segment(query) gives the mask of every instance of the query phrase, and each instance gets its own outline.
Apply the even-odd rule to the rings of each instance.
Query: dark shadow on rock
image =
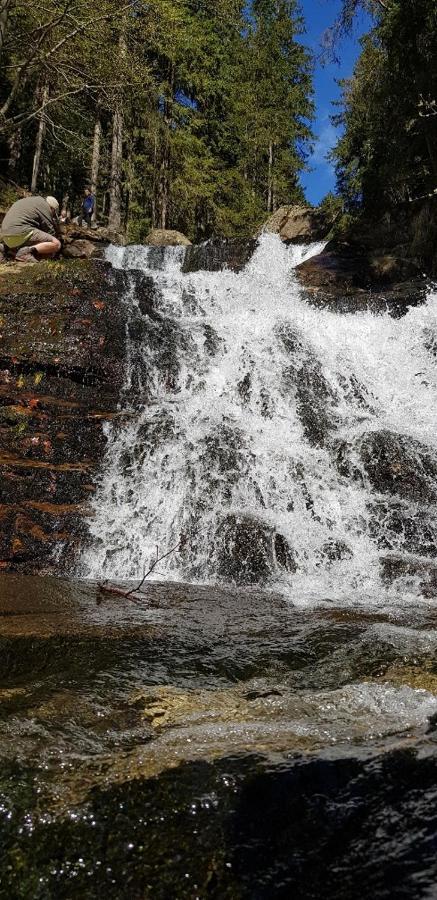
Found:
[[[405,315],[410,307],[419,305],[425,302],[429,283],[414,261],[388,254],[374,253],[355,244],[331,242],[323,252],[301,263],[295,270],[298,278],[304,289],[306,299],[313,305],[339,313],[351,313],[369,310],[375,313],[388,313],[395,318]]]
[[[236,272],[241,271],[251,259],[258,243],[256,239],[213,239],[204,243],[190,246],[186,250],[185,257],[182,270],[185,274],[199,271],[218,271],[226,268]]]

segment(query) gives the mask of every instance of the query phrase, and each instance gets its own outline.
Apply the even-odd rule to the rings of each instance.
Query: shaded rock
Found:
[[[296,267],[296,275],[305,289],[307,301],[316,306],[326,308],[339,313],[348,313],[367,310],[377,313],[389,312],[393,317],[399,317],[405,314],[410,306],[416,306],[425,302],[428,286],[427,281],[413,261],[388,254],[379,254],[352,244],[331,242],[323,252],[305,261]]]
[[[428,502],[437,500],[437,458],[435,453],[427,446],[407,436],[383,430],[372,432],[365,436],[361,443],[360,454],[366,474],[374,490],[380,493],[392,494],[413,501]]]
[[[68,224],[61,227],[63,244],[61,255],[66,258],[71,259],[79,258],[86,259],[93,256],[102,257],[107,246],[112,243],[119,244],[125,244],[125,237],[108,229],[103,227],[89,228],[75,224]]]
[[[162,246],[190,246],[191,242],[184,234],[176,230],[158,229],[152,229],[145,239],[144,244],[157,247]]]
[[[188,273],[200,271],[218,271],[225,268],[238,272],[242,270],[252,257],[257,245],[257,239],[213,239],[201,244],[193,245],[187,249],[182,269],[183,273]]]
[[[62,252],[62,257],[70,259],[78,258],[81,259],[86,259],[101,253],[101,249],[98,244],[87,239],[77,239],[65,245]]]
[[[284,206],[275,211],[262,228],[262,232],[278,234],[284,242],[307,243],[323,239],[329,231],[329,227],[323,215],[319,210],[304,206],[294,205],[290,206]]]
[[[219,570],[224,577],[240,584],[256,584],[265,582],[271,574],[281,569],[291,572],[295,572],[297,567],[291,550],[285,538],[269,526],[255,519],[246,516],[230,515],[225,520],[218,535],[220,544],[219,557]]]

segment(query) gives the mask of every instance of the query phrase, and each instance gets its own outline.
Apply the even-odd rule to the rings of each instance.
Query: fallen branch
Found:
[[[159,563],[166,559],[174,553],[184,548],[186,544],[186,539],[185,535],[182,535],[179,540],[178,544],[161,556],[158,555],[158,547],[157,550],[157,555],[155,560],[150,567],[144,574],[143,577],[138,586],[127,591],[119,587],[112,585],[108,582],[98,583],[98,587],[102,592],[114,595],[121,596],[125,599],[132,600],[133,595],[140,593],[143,586],[146,580],[156,569]]]

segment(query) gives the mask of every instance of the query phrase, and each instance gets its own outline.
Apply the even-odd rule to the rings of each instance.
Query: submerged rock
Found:
[[[199,271],[218,271],[225,268],[238,272],[242,270],[252,257],[257,245],[257,239],[213,239],[201,244],[193,245],[187,249],[182,269],[185,274]]]
[[[381,569],[383,579],[387,582],[392,583],[399,579],[413,579],[419,581],[419,588],[424,597],[430,599],[437,599],[437,563],[433,560],[428,560],[418,557],[413,557],[393,555],[381,558]]]
[[[361,442],[360,453],[366,474],[372,486],[377,492],[392,494],[413,501],[424,502],[435,501],[437,497],[437,458],[432,449],[408,436],[381,430],[366,435]]]
[[[227,579],[239,584],[260,584],[264,582],[276,571],[284,570],[290,572],[295,572],[297,567],[291,550],[285,538],[271,527],[253,518],[247,516],[229,515],[223,523],[218,534],[219,548],[219,572]]]

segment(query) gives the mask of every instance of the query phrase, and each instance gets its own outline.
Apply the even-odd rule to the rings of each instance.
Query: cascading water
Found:
[[[90,545],[82,560],[82,570],[89,578],[120,580],[138,579],[158,555],[163,555],[185,537],[185,547],[161,562],[153,576],[165,580],[266,585],[291,596],[294,602],[335,601],[363,602],[380,597],[388,582],[380,577],[391,568],[398,576],[392,589],[406,597],[420,595],[422,575],[417,574],[417,562],[426,567],[433,556],[437,524],[430,502],[436,498],[437,442],[435,431],[437,294],[399,320],[369,312],[342,316],[309,306],[292,270],[302,259],[320,251],[321,245],[286,248],[276,236],[264,235],[245,270],[182,274],[183,249],[110,248],[108,256],[114,266],[129,271],[129,288],[120,300],[129,307],[127,371],[121,423],[109,427],[106,462],[94,506]]]

